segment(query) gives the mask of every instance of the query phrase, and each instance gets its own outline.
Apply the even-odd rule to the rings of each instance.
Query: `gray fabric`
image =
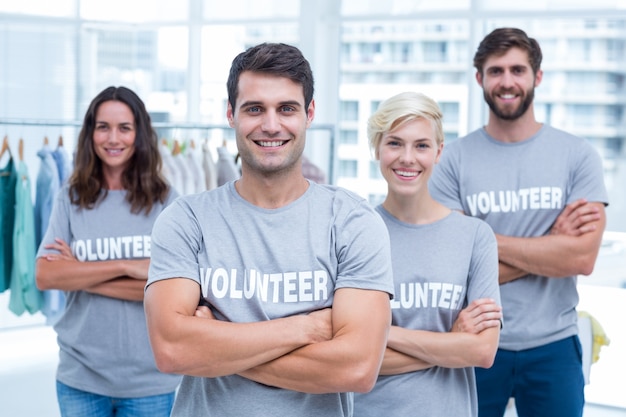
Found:
[[[603,180],[603,171],[601,157],[586,140],[544,125],[536,135],[520,143],[504,143],[491,138],[483,128],[448,145],[430,180],[430,188],[434,197],[445,205],[485,220],[498,235],[533,237],[546,235],[564,206],[584,196],[588,201],[608,203],[608,199]],[[540,346],[577,334],[577,314],[575,310],[578,300],[575,276],[558,279],[530,275],[501,286],[501,292],[505,325],[500,338],[500,349],[519,350]]]
[[[180,381],[180,376],[162,374],[157,369],[149,342],[142,302],[127,301],[96,295],[83,291],[66,292],[66,310],[54,327],[57,333],[60,350],[57,379],[64,384],[82,390],[106,396],[130,398],[164,394],[174,391]],[[92,210],[80,209],[69,202],[69,190],[66,184],[57,195],[46,234],[38,251],[37,257],[56,251],[44,249],[45,244],[53,243],[55,238],[61,238],[69,244],[75,257],[80,261],[97,261],[146,258],[150,256],[150,235],[154,221],[164,206],[156,204],[148,216],[144,214],[131,214],[129,205],[125,199],[126,191],[108,191],[107,197]],[[167,204],[175,197],[171,192]]]
[[[497,246],[494,234],[485,222],[454,212],[433,224],[421,225],[408,224],[397,220],[381,206],[376,207],[389,229],[396,298],[392,301],[393,324],[404,328],[426,330],[436,332],[449,332],[460,311],[472,301],[479,298],[491,298],[499,302]],[[472,367],[454,368],[433,367],[425,370],[396,375],[380,376],[373,390],[366,394],[355,394],[355,417],[404,416],[477,416],[476,383]]]
[[[235,158],[228,150],[225,146],[217,147],[218,155],[218,159],[216,164],[217,180],[217,186],[220,186],[237,179],[241,176],[238,166],[235,162]]]
[[[152,258],[148,285],[156,281],[176,277],[188,278],[200,283],[202,293],[218,319],[233,322],[254,322],[305,313],[332,305],[334,290],[349,287],[393,292],[388,235],[384,224],[365,200],[339,188],[309,182],[309,188],[303,196],[287,206],[273,210],[263,209],[249,203],[239,196],[232,181],[211,191],[182,197],[165,210],[156,222],[152,237]],[[270,387],[234,375],[218,378],[184,377],[174,407],[173,416],[350,416],[353,397],[348,393],[315,395]]]

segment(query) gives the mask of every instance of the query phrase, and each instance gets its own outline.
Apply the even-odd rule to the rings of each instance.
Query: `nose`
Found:
[[[278,114],[274,110],[269,110],[264,113],[261,127],[263,131],[271,134],[280,131],[280,123]]]
[[[514,78],[510,71],[506,70],[507,71],[504,71],[501,78],[501,82],[502,86],[507,87],[513,86],[514,84]]]
[[[119,132],[114,128],[110,128],[108,132],[108,136],[107,141],[110,143],[116,143],[118,139],[118,136]]]
[[[412,147],[410,146],[404,146],[401,151],[400,156],[400,162],[406,164],[411,164],[415,160],[414,155],[414,151]]]

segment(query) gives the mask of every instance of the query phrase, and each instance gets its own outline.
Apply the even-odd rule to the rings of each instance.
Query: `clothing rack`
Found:
[[[8,118],[0,119],[0,125],[27,126],[54,127],[73,127],[80,128],[84,122],[75,120],[26,119]],[[335,126],[331,124],[314,124],[309,127],[309,130],[327,131],[329,136],[328,159],[328,173],[327,177],[330,183],[334,183],[335,161],[336,150],[335,137]],[[218,129],[226,131],[231,129],[230,125],[222,124],[186,123],[166,122],[152,122],[153,128],[158,129],[208,130]]]

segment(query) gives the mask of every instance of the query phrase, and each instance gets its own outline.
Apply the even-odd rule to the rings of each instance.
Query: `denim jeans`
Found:
[[[582,416],[584,405],[584,380],[582,368],[582,349],[578,336],[572,336],[565,339],[532,349],[517,351],[498,350],[494,364],[490,369],[475,368],[478,392],[479,412],[480,417],[500,417],[504,415],[506,405],[510,397],[514,397],[518,417],[571,417]]]
[[[104,396],[75,389],[57,381],[57,396],[61,414],[61,417],[169,417],[174,400],[175,394],[174,392],[166,394],[151,396],[132,398],[120,398]]]

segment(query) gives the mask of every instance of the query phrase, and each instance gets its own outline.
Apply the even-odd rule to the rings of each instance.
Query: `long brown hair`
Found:
[[[136,134],[134,145],[136,149],[122,175],[122,186],[127,191],[126,200],[131,204],[131,212],[136,213],[143,211],[148,214],[156,202],[164,202],[169,192],[169,186],[161,174],[162,159],[158,149],[158,137],[152,126],[150,117],[142,100],[131,90],[125,87],[111,87],[105,89],[92,100],[85,115],[83,125],[80,132],[74,160],[74,169],[69,181],[70,201],[82,208],[90,209],[94,207],[98,201],[106,197],[107,191],[104,186],[104,180],[102,162],[95,152],[93,142],[93,136],[98,108],[102,103],[112,100],[122,102],[128,106],[133,114]]]

